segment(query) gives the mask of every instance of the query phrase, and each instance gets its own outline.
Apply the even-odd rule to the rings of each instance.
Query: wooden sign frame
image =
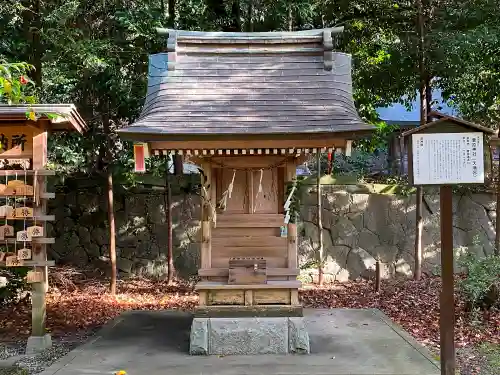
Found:
[[[402,134],[402,137],[406,137],[408,162],[408,178],[411,185],[416,186],[414,179],[413,150],[413,144],[411,136],[419,134],[452,134],[476,132],[483,133],[483,170],[486,172],[490,167],[489,159],[490,149],[487,145],[489,141],[487,135],[481,130],[471,129],[470,127],[455,123],[448,120],[440,120],[430,123],[433,125],[426,124],[425,127],[416,128]],[[464,183],[460,182],[459,185],[476,185],[485,183]],[[430,185],[438,186],[442,184],[427,184]]]
[[[441,268],[442,290],[440,296],[440,343],[441,375],[454,375],[456,366],[455,351],[455,312],[453,307],[455,303],[454,290],[454,260],[453,237],[453,193],[452,186],[458,184],[456,183],[440,184],[440,217],[441,239]],[[483,133],[483,169],[485,174],[488,169],[489,155],[490,150],[487,136],[495,134],[493,130],[456,118],[435,112],[431,112],[430,118],[437,118],[437,121],[431,121],[426,124],[403,133],[401,137],[407,141],[408,149],[408,155],[409,179],[412,185],[414,184],[413,155],[413,147],[412,142],[407,140],[412,136],[418,134],[436,134]],[[458,183],[461,185],[471,185],[466,183]]]

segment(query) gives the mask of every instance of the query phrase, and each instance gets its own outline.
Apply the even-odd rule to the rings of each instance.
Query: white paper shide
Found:
[[[479,132],[468,132],[466,133],[451,133],[417,134],[412,134],[413,162],[413,177],[415,185],[437,185],[452,184],[475,183],[484,183],[484,163],[483,140],[483,133]]]

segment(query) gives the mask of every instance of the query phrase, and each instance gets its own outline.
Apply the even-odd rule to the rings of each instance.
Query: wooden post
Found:
[[[378,255],[376,261],[376,265],[375,286],[375,290],[377,293],[381,291],[381,268],[380,259]]]
[[[322,213],[322,203],[321,180],[321,154],[318,149],[317,158],[317,216],[318,238],[319,242],[319,246],[317,254],[318,268],[318,283],[321,287],[324,282],[323,267],[323,252],[324,248],[323,241]]]
[[[496,191],[496,226],[495,247],[495,254],[499,256],[500,256],[500,202],[500,160],[499,162],[498,169],[498,173]],[[498,146],[494,146],[497,147],[498,150]],[[492,165],[493,167],[493,162]]]
[[[210,213],[211,209],[209,201],[212,197],[211,189],[214,189],[212,178],[212,171],[210,163],[204,162],[202,165],[206,180],[201,182],[205,188],[202,192],[202,201],[201,208],[202,212],[201,231],[201,268],[206,269],[211,267],[211,220]],[[212,204],[216,204],[213,201]]]
[[[166,160],[166,174],[165,179],[166,199],[165,208],[167,223],[167,233],[168,237],[167,248],[167,258],[168,262],[167,279],[167,284],[173,283],[174,273],[173,250],[173,237],[172,214],[172,195],[170,179],[169,159],[167,155]]]
[[[440,299],[440,341],[441,375],[455,375],[455,359],[454,336],[455,310],[454,312],[454,267],[453,244],[453,233],[452,188],[450,185],[440,186],[440,203],[441,237],[441,247],[442,289]]]
[[[111,267],[110,294],[114,295],[116,294],[117,274],[116,244],[116,233],[115,226],[114,205],[113,180],[112,171],[110,165],[108,164],[106,173],[107,175],[107,209],[108,213],[109,235],[109,251]]]
[[[400,137],[400,142],[399,140],[400,148],[400,160],[399,171],[401,176],[403,176],[405,173],[405,164],[404,166],[406,150],[405,145],[405,139],[404,137]]]
[[[414,280],[420,280],[421,276],[422,252],[422,246],[423,222],[422,212],[423,194],[423,186],[417,186],[416,191],[416,226],[414,255],[415,259],[414,272]]]
[[[287,256],[288,268],[293,269],[297,268],[297,227],[295,223],[289,223],[287,226]],[[286,181],[289,183],[293,181],[296,175],[296,165],[292,162],[288,162],[286,165],[286,171],[285,169],[286,177]],[[289,277],[290,280],[296,277]]]
[[[48,266],[35,267],[35,271],[43,273],[43,282],[37,282],[32,284],[32,330],[30,339],[28,341],[27,352],[32,352],[43,349],[51,345],[50,336],[46,331],[46,293],[48,289]],[[47,141],[48,133],[44,126],[43,128],[35,132],[33,136],[33,159],[32,166],[33,170],[43,170],[47,162]],[[47,253],[46,244],[38,244],[33,246],[32,260],[36,262],[47,262]],[[41,197],[40,203],[37,207],[35,203],[33,212],[34,216],[46,215],[47,200]],[[46,181],[44,176],[36,176],[39,192],[40,194],[46,191]],[[44,232],[46,237],[46,227],[44,224]],[[46,125],[41,120],[40,125]]]

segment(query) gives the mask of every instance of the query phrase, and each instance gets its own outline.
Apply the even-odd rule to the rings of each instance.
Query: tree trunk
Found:
[[[114,204],[113,200],[114,196],[113,191],[113,183],[112,170],[108,164],[107,175],[107,199],[108,215],[109,229],[110,243],[109,248],[111,269],[110,292],[114,296],[116,293],[117,274],[116,253],[116,245],[114,208]]]
[[[169,26],[174,27],[175,27],[175,20],[176,4],[176,0],[168,0],[168,22]]]
[[[34,66],[35,70],[33,73],[33,79],[39,89],[42,85],[42,53],[41,38],[40,34],[42,26],[42,18],[40,6],[40,0],[33,0],[33,10],[32,51],[32,60],[31,64]]]
[[[252,32],[254,31],[253,18],[254,9],[253,6],[253,0],[249,0],[248,4],[247,13],[246,29],[248,32]]]
[[[42,82],[41,75],[41,68],[42,50],[40,36],[41,23],[40,4],[40,0],[25,0],[21,3],[24,9],[22,13],[23,25],[23,31],[27,42],[28,41],[24,59],[35,68],[29,74],[30,78],[34,81],[37,87],[41,87]]]
[[[424,18],[422,0],[417,0],[418,6],[418,33],[419,37],[418,50],[419,79],[420,113],[420,126],[424,126],[427,121],[427,103],[426,72],[425,49],[424,51],[425,43]],[[422,243],[423,224],[422,211],[423,189],[421,186],[417,186],[416,197],[416,229],[414,249],[414,256],[415,260],[414,269],[414,280],[420,280],[422,272],[421,268],[422,262]]]
[[[293,14],[292,5],[292,1],[289,1],[288,8],[288,29],[289,31],[293,31]]]
[[[496,201],[496,227],[495,248],[495,254],[499,256],[500,256],[500,163],[499,161],[498,170],[497,182]],[[495,145],[494,147],[498,148],[499,147]]]
[[[322,202],[321,179],[321,154],[318,149],[317,158],[317,200],[318,210],[317,214],[318,222],[317,226],[318,226],[319,245],[318,252],[318,283],[321,287],[324,283],[323,264],[323,238],[322,215]]]
[[[106,105],[104,109],[103,120],[103,128],[106,139],[107,148],[106,151],[106,163],[107,185],[107,205],[109,229],[109,250],[111,271],[110,292],[112,295],[116,294],[117,273],[116,254],[116,235],[115,224],[114,205],[113,182],[112,170],[111,166],[112,162],[112,147],[110,135],[109,103],[110,102],[106,102]]]
[[[167,281],[168,284],[172,284],[173,282],[175,272],[174,268],[173,257],[173,241],[172,218],[172,210],[171,185],[170,181],[169,160],[167,156],[166,165],[166,185],[165,192],[166,196],[165,207],[168,240],[167,247],[167,262],[168,266]]]

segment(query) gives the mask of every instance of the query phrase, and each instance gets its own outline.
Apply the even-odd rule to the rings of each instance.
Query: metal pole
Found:
[[[453,244],[453,231],[452,188],[450,185],[440,186],[441,253],[442,288],[440,299],[440,347],[441,369],[441,375],[455,375],[455,363],[454,330],[455,320],[454,297],[454,267]]]

